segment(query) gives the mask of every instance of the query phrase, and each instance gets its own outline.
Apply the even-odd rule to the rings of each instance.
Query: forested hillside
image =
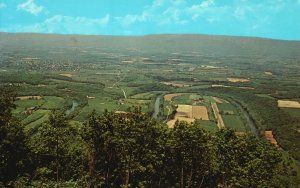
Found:
[[[70,124],[63,112],[53,111],[50,115],[49,120],[28,132],[24,132],[22,124],[17,120],[12,118],[11,111],[14,107],[14,93],[1,87],[0,110],[0,151],[1,155],[0,162],[0,187],[120,187],[297,187],[296,172],[291,170],[291,164],[284,156],[283,152],[265,141],[246,134],[237,136],[234,131],[222,129],[217,132],[207,132],[195,123],[189,124],[178,121],[173,129],[168,129],[165,124],[157,121],[142,113],[139,108],[134,108],[125,113],[105,112],[101,114],[92,113],[83,126],[77,127]]]

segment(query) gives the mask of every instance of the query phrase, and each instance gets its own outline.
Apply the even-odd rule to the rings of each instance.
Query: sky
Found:
[[[160,34],[202,34],[261,37],[288,40],[300,40],[300,0],[0,0],[0,32],[20,32],[45,33],[99,35],[137,35]]]

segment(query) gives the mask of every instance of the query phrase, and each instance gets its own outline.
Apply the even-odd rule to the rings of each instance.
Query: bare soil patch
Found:
[[[216,66],[207,65],[203,65],[202,67],[201,65],[201,68],[208,69],[224,69],[224,67]]]
[[[273,73],[268,71],[264,72],[266,75],[273,75]]]
[[[167,124],[169,128],[173,128],[177,120],[180,121],[184,121],[190,123],[192,123],[196,120],[194,119],[209,120],[207,109],[205,106],[201,106],[183,105],[178,105],[177,111],[175,115],[174,119],[168,121]]]
[[[132,64],[134,62],[131,60],[126,60],[122,61],[122,63]]]
[[[222,116],[221,116],[218,108],[216,103],[212,103],[211,106],[213,110],[215,117],[217,121],[217,126],[220,128],[218,129],[225,128],[224,122]]]
[[[167,123],[168,128],[174,128],[174,124],[175,126],[176,119],[171,119],[173,120],[169,120]]]
[[[86,98],[87,96],[87,99],[95,99],[97,97],[89,96],[87,94]]]
[[[33,99],[38,100],[43,98],[40,96],[18,96],[20,97],[16,97],[16,99],[21,100],[26,100]]]
[[[249,90],[254,90],[256,88],[250,87],[238,87],[236,88]]]
[[[115,113],[120,114],[127,114],[129,112],[121,111],[115,111]]]
[[[300,108],[300,103],[298,101],[284,100],[278,100],[278,107],[285,108]]]
[[[175,116],[180,117],[185,117],[192,118],[192,111],[193,107],[190,105],[178,105],[177,112]]]
[[[223,103],[220,99],[216,97],[212,97],[215,101],[217,103]]]
[[[170,82],[160,82],[161,84],[170,86],[182,88],[183,87],[188,87],[191,85],[178,83]]]
[[[207,108],[204,106],[193,106],[192,113],[193,118],[197,119],[208,120],[209,120]]]
[[[63,73],[65,74],[59,74],[62,76],[69,77],[69,78],[73,76],[74,75],[67,73]]]
[[[174,97],[184,95],[188,93],[174,93],[172,94],[168,94],[164,95],[164,100],[167,101],[172,101],[172,97],[173,99]]]
[[[232,86],[220,85],[214,84],[210,87],[216,88],[214,87],[221,87],[228,88]]]
[[[265,131],[265,138],[277,147],[278,147],[278,144],[276,140],[273,135],[272,131]]]
[[[27,58],[22,58],[22,60],[36,60],[40,58],[35,57],[25,57]]]
[[[226,79],[230,82],[236,83],[237,82],[249,82],[250,80],[249,79],[241,78],[236,78],[230,77]]]

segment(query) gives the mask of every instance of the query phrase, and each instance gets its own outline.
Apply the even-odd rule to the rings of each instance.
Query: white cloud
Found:
[[[159,7],[163,5],[164,4],[164,0],[154,0],[152,4],[152,7]]]
[[[54,33],[77,34],[97,34],[101,33],[103,28],[109,23],[110,19],[110,15],[107,14],[107,15],[99,19],[82,17],[75,17],[59,15],[56,15],[49,18],[40,23],[37,23],[29,25],[11,25],[10,27],[4,28],[0,28],[4,31],[11,32],[24,32],[47,33]]]
[[[43,6],[39,6],[36,4],[35,4],[34,0],[27,0],[26,2],[22,3],[17,6],[17,10],[23,10],[36,16],[41,12],[42,12],[44,8]]]
[[[46,28],[46,32],[51,33],[61,32],[74,33],[81,33],[86,34],[90,32],[91,33],[95,33],[100,32],[101,27],[102,27],[109,23],[110,17],[108,14],[102,18],[96,19],[92,18],[80,17],[75,17],[59,15],[56,15],[52,17],[47,19],[42,23],[35,26],[37,30],[45,30]]]
[[[4,3],[0,3],[0,9],[5,8],[8,6]]]
[[[201,15],[208,11],[211,7],[215,5],[215,4],[214,0],[205,0],[207,1],[203,1],[199,4],[192,5],[192,6],[187,8],[186,11],[189,15],[191,15],[193,20],[195,20]]]
[[[137,22],[143,22],[147,20],[149,15],[148,14],[147,12],[143,12],[143,13],[139,15],[135,15],[129,14],[122,17],[117,17],[115,18],[117,22],[121,23],[123,25],[129,25],[133,24]]]
[[[238,20],[242,20],[246,19],[249,14],[253,15],[256,14],[257,11],[261,9],[260,5],[253,6],[249,5],[240,6],[242,5],[235,7],[234,14],[235,18],[240,19]]]
[[[207,1],[203,1],[199,6],[203,8],[206,8],[215,4],[214,1],[215,0],[205,0]]]
[[[168,24],[177,24],[181,25],[186,24],[190,21],[183,19],[182,18],[182,11],[176,7],[169,7],[162,13],[161,17],[158,18],[159,22],[157,22],[161,25]]]
[[[171,0],[171,4],[173,4],[177,6],[177,5],[181,5],[185,3],[185,0]]]
[[[300,0],[297,1],[300,6]]]
[[[151,5],[147,6],[141,13],[142,14],[128,14],[124,16],[120,16],[114,18],[117,24],[120,24],[124,26],[128,26],[139,22],[151,22],[159,25],[170,24],[180,24],[180,25],[188,23],[188,19],[182,19],[183,13],[180,7],[184,6],[185,2],[184,0],[154,0]],[[210,1],[212,0],[207,0]]]

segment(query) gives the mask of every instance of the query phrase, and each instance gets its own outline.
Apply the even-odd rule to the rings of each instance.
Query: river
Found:
[[[259,135],[259,131],[257,129],[256,124],[253,119],[245,109],[244,109],[240,103],[234,100],[233,101],[231,100],[234,104],[235,106],[239,108],[239,109],[242,113],[246,120],[248,125],[249,125],[251,131],[258,139]]]
[[[66,115],[68,115],[74,111],[75,109],[79,104],[75,101],[72,102],[72,107],[70,109],[66,110],[65,114],[66,112]]]
[[[154,111],[152,115],[152,119],[153,118],[157,119],[158,117],[159,112],[160,108],[160,101],[161,97],[159,95],[156,99],[154,106]]]

